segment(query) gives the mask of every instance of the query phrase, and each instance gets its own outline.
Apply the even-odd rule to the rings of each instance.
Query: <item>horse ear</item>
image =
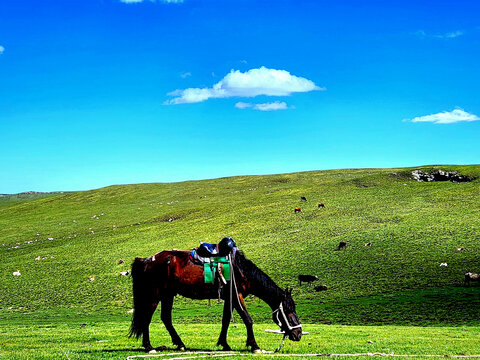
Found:
[[[292,289],[290,289],[287,287],[286,286],[285,292],[287,296],[290,295],[291,295]]]

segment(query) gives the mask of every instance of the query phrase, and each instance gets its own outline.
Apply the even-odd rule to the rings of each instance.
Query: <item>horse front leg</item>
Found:
[[[142,337],[142,346],[145,348],[146,352],[150,352],[150,351],[154,350],[150,342],[149,329],[150,324],[154,313],[157,307],[157,304],[152,304],[151,309],[146,313],[144,327]]]
[[[246,345],[251,347],[251,351],[257,353],[255,352],[260,352],[260,349],[256,342],[253,331],[253,321],[248,312],[245,305],[242,294],[238,293],[238,301],[234,301],[234,305],[236,310],[239,314],[243,321],[246,327],[247,331],[247,338]]]
[[[163,322],[171,337],[173,344],[176,345],[179,350],[185,350],[185,345],[180,338],[178,334],[174,328],[172,322],[172,312],[173,302],[174,296],[170,296],[162,299],[161,304],[161,318]]]
[[[217,346],[222,346],[224,352],[225,351],[230,351],[231,349],[227,342],[227,336],[228,328],[230,323],[231,317],[230,300],[226,299],[224,303],[222,322],[222,327],[221,332],[219,338],[217,342]]]

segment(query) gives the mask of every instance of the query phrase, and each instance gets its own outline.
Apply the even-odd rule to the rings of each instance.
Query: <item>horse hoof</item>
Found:
[[[181,351],[185,351],[186,350],[185,346],[178,346],[177,349]]]
[[[253,353],[258,354],[258,353],[262,353],[262,350],[260,349],[255,349],[254,348]]]
[[[150,354],[155,354],[158,352],[154,349],[151,350],[147,352]]]

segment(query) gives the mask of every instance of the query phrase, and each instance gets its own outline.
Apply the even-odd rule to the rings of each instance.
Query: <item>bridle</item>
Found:
[[[294,329],[299,328],[303,325],[300,324],[292,326],[289,322],[287,317],[284,311],[282,302],[281,304],[280,302],[279,308],[273,311],[273,315],[276,316],[275,322],[276,322],[278,326],[282,329],[283,325],[286,325],[289,331],[291,331]],[[286,323],[282,325],[282,323],[280,319],[280,313],[285,322]]]
[[[278,326],[279,326],[281,330],[283,327],[282,323],[280,319],[280,313],[283,318],[285,322],[285,324],[289,332],[290,332],[294,329],[299,328],[303,325],[300,324],[292,326],[289,322],[287,317],[284,311],[282,301],[277,309],[273,311],[273,316],[276,316],[276,320],[274,317],[274,319]],[[288,335],[287,331],[285,331],[281,343],[278,348],[274,351],[276,353],[280,351],[284,345],[285,339],[286,339]]]

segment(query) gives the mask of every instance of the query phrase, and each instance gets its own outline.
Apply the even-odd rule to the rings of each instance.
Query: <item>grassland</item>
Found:
[[[76,324],[96,322],[99,335],[111,334],[113,343],[123,347],[136,346],[123,339],[129,322],[126,312],[132,307],[130,278],[119,276],[136,256],[148,256],[163,249],[196,247],[199,241],[216,242],[226,235],[234,237],[247,256],[282,286],[293,286],[298,313],[302,322],[325,331],[320,324],[350,325],[428,326],[434,335],[436,327],[467,326],[467,331],[461,332],[461,327],[450,333],[469,334],[477,332],[480,325],[480,286],[463,287],[463,274],[467,271],[480,272],[480,196],[479,180],[467,183],[435,182],[427,184],[410,179],[410,171],[416,169],[350,169],[263,176],[247,176],[167,184],[143,184],[114,186],[90,191],[21,198],[1,197],[0,207],[0,327],[11,336],[1,344],[11,358],[24,336],[42,339],[53,325],[59,339],[71,339],[69,352],[85,351],[84,346],[74,347],[75,342],[90,339]],[[193,334],[195,330],[187,325],[193,321],[215,327],[221,315],[221,305],[206,307],[206,303],[179,298],[175,301],[174,320]],[[295,285],[298,273],[315,274],[330,288],[327,292],[314,293],[311,287]],[[269,323],[271,315],[267,305],[253,297],[246,304],[256,323]],[[436,168],[457,170],[466,175],[480,177],[480,166],[438,166],[421,168],[427,171]],[[346,241],[349,245],[345,251],[334,251],[340,241]],[[315,343],[313,351],[335,352]],[[316,208],[319,201],[327,204],[325,209]],[[293,208],[302,207],[302,213],[294,214]],[[98,352],[102,347],[101,343],[91,346]],[[163,332],[152,342],[161,343]],[[11,276],[16,269],[22,273],[20,277]],[[83,354],[77,358],[101,358]],[[305,196],[308,202],[300,202],[300,196]],[[43,340],[38,340],[37,347],[42,347]]]
[[[374,353],[422,355],[467,355],[478,354],[478,339],[480,335],[480,327],[421,327],[399,326],[345,326],[308,324],[305,328],[310,334],[304,336],[300,342],[287,342],[280,354],[351,354]],[[145,354],[135,341],[125,337],[122,319],[89,318],[88,320],[52,321],[39,324],[20,322],[14,322],[0,326],[0,358],[7,358],[12,360],[45,359],[125,359],[130,356],[141,356]],[[187,324],[181,323],[176,326],[182,338],[191,351],[219,351],[215,346],[221,324]],[[244,326],[239,324],[233,324],[229,331],[229,343],[240,356],[230,357],[236,359],[245,359],[247,351],[244,345],[246,338]],[[272,327],[266,324],[255,324],[254,329],[259,345],[267,351],[274,351],[280,344],[281,336],[265,333],[263,329]],[[176,351],[171,345],[165,328],[155,321],[156,326],[152,326],[152,336],[158,344],[167,344],[167,350],[158,352],[161,355]],[[339,359],[354,358],[349,355]]]

